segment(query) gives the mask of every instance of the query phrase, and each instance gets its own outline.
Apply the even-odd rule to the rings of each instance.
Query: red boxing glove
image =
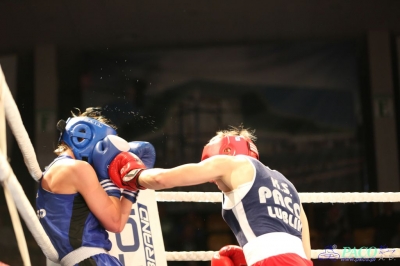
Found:
[[[230,258],[225,256],[220,256],[220,255],[217,251],[212,258],[211,261],[211,266],[234,266],[234,264]]]
[[[238,246],[234,245],[227,245],[220,249],[218,253],[214,255],[214,256],[211,261],[211,266],[247,266],[247,262],[246,262],[242,248]]]
[[[128,189],[129,190],[134,191],[146,189],[146,188],[138,184],[138,178],[140,174],[146,167],[140,159],[140,158],[130,152],[122,152],[116,156],[110,164],[109,167],[108,172],[111,179],[114,183],[116,185],[120,188]],[[125,181],[123,180],[125,177]]]

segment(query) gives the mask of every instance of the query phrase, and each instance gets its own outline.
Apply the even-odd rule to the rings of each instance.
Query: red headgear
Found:
[[[232,155],[232,156],[241,154],[250,156],[259,159],[259,154],[257,148],[251,140],[247,140],[242,137],[238,136],[226,136],[217,141],[208,144],[204,147],[201,160],[204,160],[212,156],[217,155]]]

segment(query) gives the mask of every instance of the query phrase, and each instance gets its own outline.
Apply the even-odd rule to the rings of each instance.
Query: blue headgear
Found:
[[[98,141],[102,140],[108,135],[117,135],[117,132],[111,127],[95,119],[87,117],[71,117],[61,126],[57,125],[61,132],[60,140],[64,141],[69,147],[72,151],[76,159],[80,160],[84,160],[91,164],[93,160],[92,155],[93,150]],[[64,130],[61,129],[64,125]]]

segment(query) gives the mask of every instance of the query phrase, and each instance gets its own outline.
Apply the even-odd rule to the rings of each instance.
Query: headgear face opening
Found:
[[[71,117],[66,122],[65,129],[61,133],[60,139],[68,145],[72,151],[76,159],[80,160],[84,160],[91,164],[93,163],[92,154],[93,150],[98,141],[102,140],[108,135],[117,135],[117,132],[111,127],[95,119],[87,117]]]
[[[247,140],[242,137],[238,136],[227,136],[208,144],[204,147],[201,160],[204,160],[212,156],[217,155],[229,155],[233,156],[241,154],[250,156],[254,158],[259,159],[259,154],[257,148],[251,140]]]

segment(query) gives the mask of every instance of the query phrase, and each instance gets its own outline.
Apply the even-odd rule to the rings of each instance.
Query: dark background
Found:
[[[143,2],[121,1],[16,1],[2,0],[0,4],[0,56],[17,56],[17,94],[15,98],[30,138],[35,140],[35,92],[46,93],[46,88],[35,88],[35,53],[35,47],[49,44],[56,48],[58,89],[56,118],[68,118],[71,108],[98,105],[105,107],[106,113],[119,127],[119,134],[129,140],[148,140],[157,148],[157,167],[172,167],[182,163],[199,161],[203,144],[218,130],[241,123],[255,129],[262,162],[286,175],[301,192],[378,192],[376,172],[370,84],[368,38],[370,31],[383,31],[389,34],[395,101],[395,111],[397,115],[399,83],[396,41],[400,32],[400,1],[394,1],[190,1],[149,1]],[[322,249],[333,244],[339,246],[380,246],[399,247],[399,219],[396,206],[391,204],[365,203],[361,204],[303,204],[309,219],[313,249]],[[220,204],[180,203],[158,203],[166,251],[188,251],[217,250],[225,244],[236,242],[220,216]],[[4,197],[0,192],[0,260],[12,265],[22,265]],[[36,184],[27,171],[17,145],[13,145],[10,158],[13,169],[34,207]],[[33,265],[45,265],[44,255],[33,239],[29,231],[25,229]],[[175,191],[218,191],[211,183]],[[209,262],[170,262],[169,265],[209,265]],[[315,265],[333,265],[338,262],[314,260]],[[376,261],[376,265],[395,265],[396,261]],[[48,145],[56,145],[56,137]],[[399,188],[394,186],[392,192],[397,192]]]

